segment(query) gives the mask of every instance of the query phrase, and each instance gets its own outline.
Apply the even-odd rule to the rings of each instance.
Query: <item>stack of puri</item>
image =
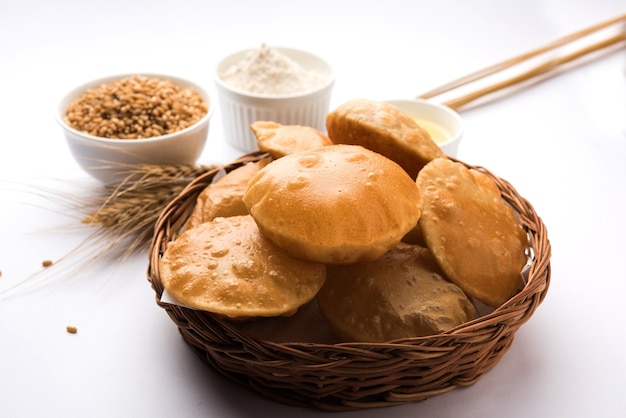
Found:
[[[424,129],[399,109],[386,103],[354,98],[327,114],[327,134],[310,127],[259,121],[251,126],[260,147],[269,157],[239,167],[204,188],[184,231],[168,244],[160,263],[161,276],[165,289],[182,304],[236,320],[293,315],[300,307],[316,298],[320,313],[338,341],[383,342],[442,333],[477,317],[477,303],[495,309],[523,288],[522,270],[527,261],[528,237],[491,177],[446,157]]]

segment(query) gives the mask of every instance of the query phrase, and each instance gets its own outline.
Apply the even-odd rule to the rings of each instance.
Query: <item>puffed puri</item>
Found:
[[[446,159],[434,159],[420,171],[416,182],[424,197],[424,206],[419,225],[427,246],[450,281],[458,285],[466,294],[494,308],[498,307],[518,292],[524,285],[522,271],[528,260],[527,248],[529,244],[527,235],[511,207],[505,202],[499,189],[493,180],[479,170],[467,168],[463,164]]]
[[[178,302],[186,306],[219,314],[232,319],[243,320],[261,317],[291,316],[302,306],[315,297],[326,278],[326,265],[296,260],[264,238],[249,215],[227,217],[219,217],[188,229],[168,244],[159,265],[163,286]]]
[[[447,280],[427,248],[416,245],[401,243],[374,262],[329,266],[327,272],[327,279],[317,295],[318,306],[321,314],[338,340],[342,342],[382,342],[438,334],[475,318],[477,314],[472,302],[460,288]]]
[[[424,165],[436,158],[444,158],[445,155],[439,146],[435,143],[426,130],[419,126],[415,120],[403,111],[395,106],[388,103],[356,98],[346,102],[327,114],[326,123],[329,138],[336,144],[349,144],[360,145],[386,156],[399,164],[414,180]]]
[[[402,237],[416,225],[420,217],[422,208],[422,196],[414,181],[398,164],[377,153],[357,145],[332,145],[289,155],[273,161],[257,173],[250,181],[243,202],[263,234],[271,241],[295,258],[329,264],[344,264],[375,260],[399,243]]]

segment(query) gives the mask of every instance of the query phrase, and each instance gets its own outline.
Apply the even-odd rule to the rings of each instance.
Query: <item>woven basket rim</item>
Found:
[[[350,410],[393,405],[422,400],[428,397],[444,393],[456,387],[471,385],[495,365],[511,344],[514,334],[531,316],[544,299],[549,287],[551,272],[550,263],[551,247],[545,226],[531,204],[517,193],[511,184],[482,167],[469,165],[457,159],[452,159],[484,173],[495,181],[504,198],[520,215],[520,219],[529,236],[532,255],[527,282],[521,291],[493,311],[439,334],[422,337],[413,337],[381,343],[348,342],[335,344],[302,342],[275,342],[256,337],[239,330],[237,326],[216,315],[162,302],[163,286],[159,279],[158,262],[168,241],[173,238],[191,212],[197,196],[220,170],[229,171],[246,163],[269,157],[261,151],[247,154],[230,163],[216,168],[197,177],[164,209],[156,223],[149,252],[148,279],[155,293],[157,304],[167,312],[178,327],[184,339],[204,361],[232,380],[281,403],[327,410]],[[406,371],[400,372],[393,383],[381,386],[377,381],[383,380],[380,374],[369,378],[378,391],[366,391],[359,386],[368,384],[351,382],[326,390],[320,379],[328,370],[325,366],[331,363],[333,372],[348,380],[353,373],[351,359],[364,371],[369,369],[359,363],[363,359],[374,362],[379,358],[392,361],[405,356],[410,358],[414,355],[425,357],[405,366],[407,371],[419,368],[430,371],[429,356],[451,365],[451,370],[459,369],[458,375],[451,372],[450,380],[442,383],[412,386],[407,381]],[[439,353],[454,350],[462,343],[469,347],[463,349],[484,364],[478,366],[476,371],[466,370],[471,367],[461,361],[457,367],[456,360],[438,359]],[[284,370],[308,376],[291,376],[289,385],[284,385]],[[336,364],[340,357],[348,364],[344,370]],[[434,371],[442,365],[433,364]],[[256,371],[248,372],[249,367]]]

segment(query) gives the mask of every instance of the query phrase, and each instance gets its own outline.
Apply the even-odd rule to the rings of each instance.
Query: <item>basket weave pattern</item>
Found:
[[[148,278],[156,294],[156,303],[165,310],[178,328],[183,338],[203,360],[228,378],[269,398],[285,404],[327,410],[349,410],[396,405],[422,400],[460,387],[472,385],[494,366],[511,345],[516,331],[527,321],[544,299],[549,286],[551,249],[545,227],[530,203],[520,196],[510,184],[482,168],[467,166],[482,171],[494,180],[502,192],[503,197],[519,212],[521,221],[529,235],[533,258],[525,287],[502,306],[490,313],[438,335],[405,339],[387,343],[356,343],[326,344],[291,342],[279,343],[253,337],[239,330],[237,326],[213,314],[166,303],[160,300],[164,290],[159,274],[159,261],[167,243],[174,238],[193,209],[197,197],[219,170],[210,171],[197,178],[165,208],[157,222],[150,250]],[[263,157],[263,153],[251,153],[221,168],[227,171]]]

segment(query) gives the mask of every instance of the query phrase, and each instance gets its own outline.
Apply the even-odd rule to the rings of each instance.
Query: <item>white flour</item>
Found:
[[[252,93],[275,96],[280,96],[304,93],[316,89],[325,83],[326,79],[319,74],[303,67],[280,52],[263,44],[259,49],[252,51],[239,62],[229,68],[221,75],[221,79],[232,87],[241,90]]]

